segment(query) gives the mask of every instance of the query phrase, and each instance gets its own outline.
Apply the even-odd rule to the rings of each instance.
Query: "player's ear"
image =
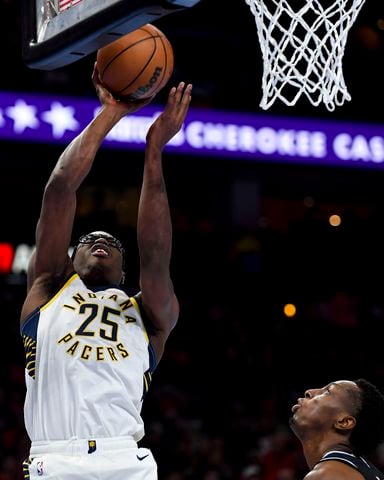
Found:
[[[356,420],[354,416],[350,415],[343,415],[345,416],[341,416],[336,420],[335,425],[336,429],[341,430],[350,430],[354,428],[356,424]]]
[[[121,279],[120,284],[124,284],[125,282],[125,280],[126,276],[124,272],[123,273]]]

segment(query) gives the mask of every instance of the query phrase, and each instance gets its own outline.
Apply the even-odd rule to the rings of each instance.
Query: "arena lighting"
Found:
[[[11,272],[12,264],[14,256],[14,249],[12,245],[9,243],[4,242],[0,243],[0,273],[9,273]]]
[[[0,274],[12,274],[17,275],[26,273],[29,261],[35,246],[23,243],[16,245],[16,246],[8,242],[0,242]],[[74,247],[72,246],[68,249],[68,254],[71,256]]]
[[[255,162],[280,163],[363,168],[384,168],[384,126],[379,124],[364,124],[304,118],[280,117],[264,113],[254,114],[198,109],[191,107],[186,120],[180,131],[166,147],[168,152],[198,156],[204,158],[211,156],[229,160],[245,160]],[[90,122],[99,107],[97,101],[83,98],[10,92],[0,93],[0,139],[13,141],[67,144]],[[145,137],[150,125],[163,107],[150,104],[138,112],[121,120],[106,137],[103,147],[110,148],[143,150],[145,145]]]
[[[290,318],[295,316],[296,314],[296,307],[295,305],[291,303],[286,303],[288,304],[285,304],[283,309],[284,311],[285,316]]]

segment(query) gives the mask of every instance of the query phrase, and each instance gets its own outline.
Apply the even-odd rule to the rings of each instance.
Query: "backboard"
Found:
[[[23,61],[28,67],[44,70],[51,70],[65,66],[82,58],[131,31],[147,23],[151,23],[163,16],[191,7],[201,0],[23,0],[22,53]]]

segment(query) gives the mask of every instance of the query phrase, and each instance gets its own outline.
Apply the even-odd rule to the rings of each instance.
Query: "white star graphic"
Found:
[[[39,122],[36,116],[36,107],[32,105],[28,105],[24,100],[17,99],[14,106],[9,107],[5,110],[8,117],[10,117],[14,122],[14,131],[18,133],[23,132],[27,128],[37,129],[39,125]]]
[[[76,131],[79,127],[79,123],[74,117],[75,109],[69,106],[65,107],[61,103],[57,102],[52,102],[50,110],[42,113],[41,118],[47,123],[51,124],[52,128],[52,133],[55,138],[61,138],[64,134],[66,130]]]

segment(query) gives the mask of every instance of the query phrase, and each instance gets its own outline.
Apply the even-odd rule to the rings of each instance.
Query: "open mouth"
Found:
[[[110,255],[110,250],[105,244],[97,243],[98,244],[94,244],[91,250],[92,255],[100,257],[109,257]]]

